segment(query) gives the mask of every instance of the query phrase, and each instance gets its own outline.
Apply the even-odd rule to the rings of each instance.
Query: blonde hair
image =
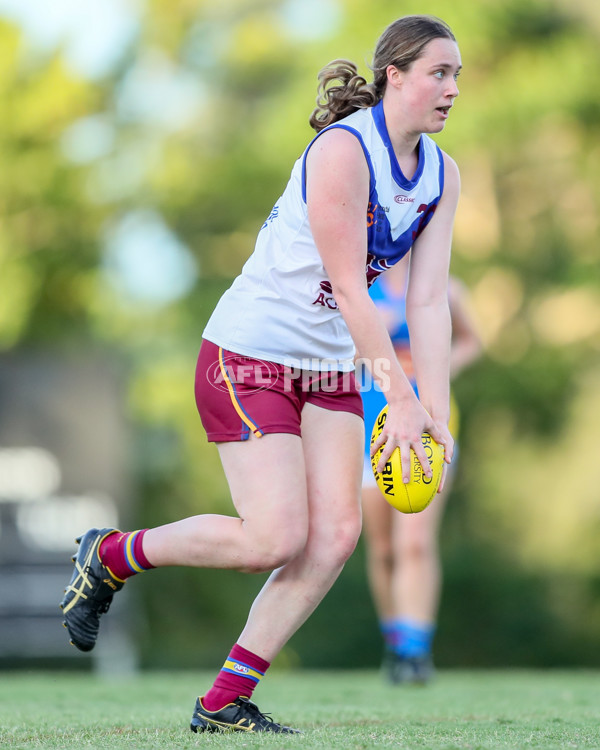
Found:
[[[407,70],[413,62],[421,56],[427,44],[432,40],[438,38],[445,38],[456,41],[450,27],[442,20],[433,16],[423,15],[413,15],[403,17],[395,21],[384,30],[377,43],[371,68],[373,75],[373,83],[368,83],[365,78],[359,75],[357,67],[353,62],[343,59],[333,60],[318,73],[318,82],[317,105],[309,120],[311,127],[318,132],[326,127],[359,109],[376,105],[382,99],[387,83],[387,67],[392,64],[400,70]]]

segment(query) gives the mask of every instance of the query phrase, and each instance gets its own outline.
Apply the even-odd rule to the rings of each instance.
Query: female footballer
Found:
[[[393,22],[378,40],[373,63],[374,82],[368,84],[350,61],[335,61],[320,72],[320,99],[310,121],[317,134],[293,168],[287,187],[260,230],[254,252],[216,308],[205,329],[196,370],[196,402],[209,440],[216,442],[237,516],[199,515],[156,528],[124,533],[111,529],[91,529],[81,537],[75,569],[61,606],[73,644],[84,651],[94,648],[100,618],[128,577],[156,566],[190,566],[272,572],[251,607],[247,622],[211,687],[196,700],[191,730],[297,732],[265,716],[249,698],[277,654],[323,599],[354,549],[361,530],[360,496],[364,429],[362,403],[352,372],[355,349],[372,364],[374,375],[387,389],[389,415],[380,442],[384,445],[381,467],[397,446],[408,457],[411,446],[429,473],[420,438],[424,430],[445,445],[447,461],[452,459],[453,441],[448,429],[450,322],[446,293],[452,228],[459,190],[458,167],[428,136],[443,130],[456,96],[461,60],[456,40],[445,22],[426,16],[408,16]],[[420,400],[398,362],[384,324],[368,294],[368,284],[412,249],[412,266],[406,305]]]

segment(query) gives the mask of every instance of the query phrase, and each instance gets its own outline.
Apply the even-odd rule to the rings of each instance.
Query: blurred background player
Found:
[[[366,546],[368,580],[384,642],[385,653],[383,667],[385,677],[393,683],[426,683],[433,675],[432,644],[435,631],[442,579],[438,540],[439,527],[455,469],[455,463],[447,471],[443,489],[423,512],[412,514],[400,513],[387,503],[376,484],[370,462],[370,433],[377,416],[386,403],[385,395],[376,383],[366,379],[362,391],[365,414],[365,449],[362,496],[363,510],[363,533]],[[406,320],[406,290],[408,282],[409,260],[408,255],[371,286],[370,294],[381,314],[391,337],[398,360],[417,392],[410,350],[409,332]],[[449,280],[448,294],[452,323],[452,341],[450,361],[451,379],[480,357],[481,345],[466,304],[466,291],[461,282],[451,276]],[[450,427],[453,437],[457,439],[458,417],[456,403],[452,399]]]

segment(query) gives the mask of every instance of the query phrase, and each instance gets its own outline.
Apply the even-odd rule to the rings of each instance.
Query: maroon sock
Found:
[[[114,532],[106,536],[99,546],[99,555],[102,562],[116,578],[123,580],[136,574],[155,567],[148,560],[143,551],[143,539],[146,529],[126,533]]]
[[[245,649],[236,643],[232,649],[213,685],[202,699],[202,704],[207,711],[217,711],[240,696],[251,697],[253,691],[268,668],[270,663],[253,653]]]

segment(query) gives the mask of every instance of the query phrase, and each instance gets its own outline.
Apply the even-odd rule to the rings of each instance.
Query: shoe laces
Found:
[[[238,699],[240,705],[248,711],[254,719],[262,720],[263,723],[267,723],[280,728],[280,725],[273,721],[272,716],[261,711],[258,706],[247,698],[240,696]]]

